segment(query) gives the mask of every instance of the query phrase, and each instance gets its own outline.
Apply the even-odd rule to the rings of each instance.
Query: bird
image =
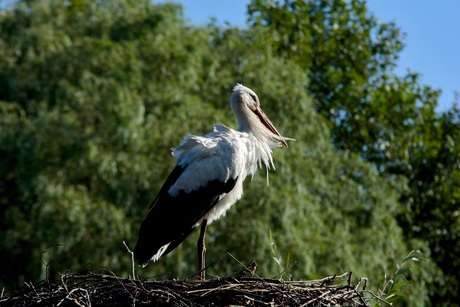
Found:
[[[284,146],[288,147],[287,141],[292,139],[281,135],[260,107],[259,98],[253,90],[240,84],[236,84],[230,97],[230,107],[238,122],[238,126],[236,130],[221,124],[215,124],[213,131],[203,136],[187,135],[178,146],[172,148],[172,154],[176,159],[175,166],[149,207],[149,212],[140,225],[138,240],[133,251],[134,257],[143,268],[151,261],[156,261],[169,253],[182,243],[195,228],[200,226],[200,233],[197,244],[199,278],[205,280],[205,233],[209,224],[225,215],[226,211],[243,196],[243,182],[248,175],[253,176],[258,168],[265,166],[268,180],[268,171],[274,168],[272,148]]]

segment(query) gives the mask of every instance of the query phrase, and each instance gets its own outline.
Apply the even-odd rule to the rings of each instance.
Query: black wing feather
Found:
[[[170,252],[180,244],[192,231],[200,219],[214,207],[218,203],[220,195],[230,192],[236,184],[237,178],[228,180],[224,182],[217,180],[210,181],[206,186],[187,193],[181,190],[176,197],[172,197],[168,192],[169,188],[174,184],[186,168],[177,165],[168,177],[165,183],[157,196],[150,206],[150,210],[147,216],[140,226],[138,241],[134,249],[134,256],[140,264],[146,264],[158,251],[164,245],[170,243],[163,256]]]

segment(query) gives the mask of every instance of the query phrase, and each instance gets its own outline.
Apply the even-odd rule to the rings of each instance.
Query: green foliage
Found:
[[[151,20],[150,36],[156,29],[157,21],[181,10],[171,4],[156,8],[147,2],[141,3],[116,2],[94,4],[90,1],[76,5],[63,1],[54,3],[40,2],[22,3],[2,16],[2,42],[5,55],[2,62],[1,147],[2,192],[0,198],[4,220],[1,227],[2,259],[15,265],[6,267],[1,272],[11,280],[19,278],[35,279],[44,277],[45,271],[42,267],[42,251],[47,249],[46,258],[54,261],[50,268],[55,271],[78,270],[86,266],[109,266],[115,270],[123,270],[128,266],[118,257],[120,240],[135,237],[132,224],[137,224],[143,211],[138,203],[147,204],[152,196],[145,193],[153,187],[158,188],[161,183],[153,180],[168,171],[168,166],[161,163],[167,155],[169,144],[153,143],[164,150],[164,157],[151,154],[152,142],[162,138],[161,132],[152,139],[147,132],[162,127],[154,108],[145,108],[153,101],[145,97],[153,86],[143,87],[153,79],[144,77],[152,72],[143,68],[149,57],[140,57],[143,48],[155,53],[150,40],[140,38],[132,41],[129,35],[121,35],[119,28],[127,17],[134,23],[144,20]],[[144,29],[148,22],[137,25],[137,30]],[[174,127],[169,128],[170,136]]]
[[[288,149],[274,150],[276,171],[270,173],[269,187],[263,170],[245,184],[244,198],[228,212],[227,217],[210,226],[208,240],[208,272],[219,276],[239,271],[241,267],[227,252],[244,263],[254,258],[258,264],[258,274],[296,279],[318,278],[349,270],[374,282],[414,249],[419,249],[438,264],[437,274],[429,261],[419,267],[418,273],[396,271],[411,282],[404,288],[407,303],[427,303],[427,297],[453,297],[453,288],[445,288],[445,294],[428,288],[433,274],[438,284],[446,280],[455,288],[458,278],[446,271],[448,264],[459,265],[445,247],[458,248],[458,151],[458,109],[438,117],[434,110],[438,93],[420,85],[416,73],[399,78],[390,73],[402,45],[396,25],[378,23],[361,1],[291,1],[279,2],[253,1],[250,10],[251,26],[247,29],[190,26],[184,23],[181,6],[171,4],[155,5],[148,1],[43,0],[19,2],[0,14],[0,179],[0,249],[2,285],[57,276],[58,272],[106,266],[121,276],[131,274],[131,258],[124,249],[123,240],[134,246],[138,229],[150,202],[175,163],[169,152],[187,133],[200,134],[208,132],[217,121],[233,127],[235,123],[227,103],[233,86],[239,81],[257,91],[265,111],[283,134],[296,139]],[[170,255],[135,272],[142,277],[188,277],[196,272],[196,232]],[[395,289],[382,288],[388,295]]]
[[[295,0],[275,1],[253,0],[249,8],[251,26],[265,29],[275,53],[284,58],[289,58],[303,68],[310,78],[307,90],[315,103],[315,110],[328,119],[335,148],[355,153],[364,159],[375,164],[380,175],[388,180],[401,177],[407,179],[407,188],[396,187],[401,193],[397,215],[398,222],[409,242],[416,237],[428,243],[431,255],[440,269],[431,294],[432,305],[458,300],[459,263],[454,259],[459,250],[460,221],[458,217],[459,191],[458,170],[460,161],[457,148],[460,141],[458,131],[460,111],[455,106],[444,114],[436,114],[435,109],[440,92],[420,83],[420,75],[410,72],[403,76],[396,76],[392,71],[403,45],[401,32],[394,23],[383,23],[367,12],[365,1],[323,0],[299,1]]]
[[[421,252],[412,250],[408,256],[397,265],[397,270],[393,274],[386,276],[383,285],[379,290],[379,298],[383,301],[391,303],[396,302],[398,297],[402,297],[406,296],[405,289],[408,286],[409,282],[406,277],[409,270],[415,268],[412,266],[412,262],[418,262],[419,258],[416,257]],[[423,302],[418,302],[423,304]],[[423,253],[421,256],[423,257]]]
[[[460,251],[459,239],[460,235],[460,220],[458,216],[460,200],[460,113],[455,104],[452,109],[418,128],[418,134],[422,136],[420,142],[411,146],[409,150],[412,158],[409,165],[412,171],[408,176],[410,189],[403,195],[403,200],[406,205],[398,217],[400,224],[407,228],[408,236],[422,238],[428,242],[431,250],[431,256],[439,267],[439,271],[435,276],[435,283],[436,287],[432,293],[433,301],[438,302],[456,301],[458,297],[458,285],[460,281],[459,269],[460,263],[456,256]]]

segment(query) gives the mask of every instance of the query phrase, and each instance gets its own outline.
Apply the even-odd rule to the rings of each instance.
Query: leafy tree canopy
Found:
[[[291,1],[279,2],[253,1],[249,8],[250,28],[191,27],[184,22],[181,6],[170,4],[154,5],[149,0],[20,1],[0,14],[0,172],[0,215],[0,252],[3,285],[54,276],[59,272],[104,266],[125,277],[131,270],[131,260],[121,241],[134,246],[137,230],[150,202],[175,163],[168,151],[188,133],[204,134],[217,122],[235,126],[228,103],[232,87],[239,81],[257,91],[266,112],[284,135],[297,139],[287,150],[275,150],[276,172],[270,172],[269,188],[263,170],[245,185],[244,198],[230,210],[227,217],[210,226],[208,262],[218,261],[209,270],[211,274],[222,275],[235,272],[241,267],[227,252],[244,263],[254,258],[259,264],[259,273],[274,277],[295,262],[285,277],[304,279],[348,271],[369,278],[372,288],[382,287],[384,273],[391,273],[411,249],[419,249],[438,263],[437,279],[455,283],[459,280],[445,272],[443,262],[453,261],[444,244],[452,244],[458,236],[458,171],[458,109],[439,116],[434,111],[438,92],[420,85],[416,74],[398,77],[390,73],[403,43],[396,25],[376,23],[361,1]],[[191,237],[173,253],[137,273],[142,276],[187,277],[195,273],[195,238]],[[429,262],[422,262],[406,290],[410,303],[420,304],[435,296],[426,283],[435,274]],[[444,298],[453,294],[452,289],[445,288]]]
[[[460,160],[458,148],[460,141],[458,133],[460,112],[456,104],[444,114],[436,114],[435,109],[440,91],[420,83],[420,74],[411,72],[399,77],[392,72],[403,46],[403,36],[399,28],[393,23],[383,23],[367,12],[366,1],[320,0],[303,1],[295,0],[273,1],[253,0],[249,8],[249,21],[252,27],[265,29],[273,50],[281,57],[291,59],[303,69],[309,77],[309,85],[305,88],[313,100],[315,110],[329,120],[334,147],[341,150],[348,150],[375,164],[381,176],[391,180],[400,177],[408,179],[408,188],[403,190],[400,200],[400,211],[396,215],[407,239],[420,238],[429,245],[433,258],[442,272],[435,279],[435,287],[431,294],[433,305],[448,301],[457,301],[460,266],[452,257],[460,252],[460,221],[458,217],[460,178],[458,174]]]

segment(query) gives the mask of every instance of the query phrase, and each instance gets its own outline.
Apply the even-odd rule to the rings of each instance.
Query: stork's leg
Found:
[[[200,278],[203,280],[205,279],[205,256],[206,252],[205,239],[205,235],[207,227],[207,219],[203,219],[201,225],[200,235],[197,243],[198,251],[198,270]]]

